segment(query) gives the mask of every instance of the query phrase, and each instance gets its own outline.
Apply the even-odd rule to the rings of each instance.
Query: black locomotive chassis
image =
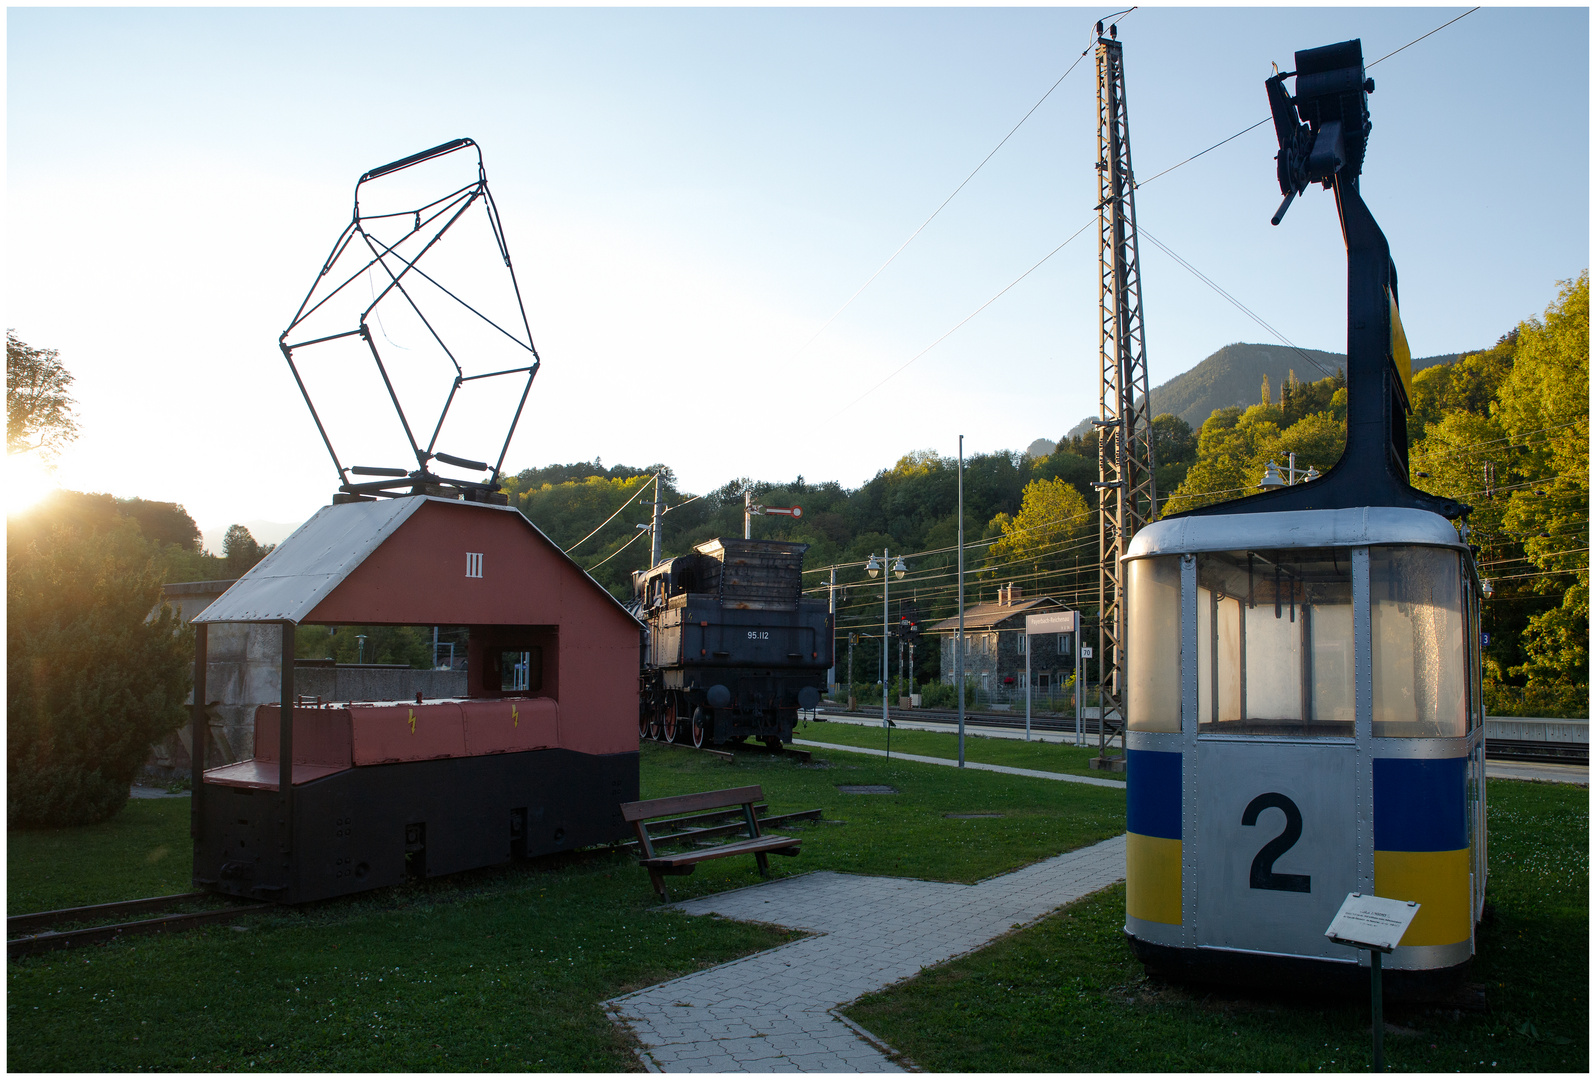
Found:
[[[639,797],[637,752],[593,756],[561,748],[526,752],[358,767],[293,787],[293,849],[287,847],[279,792],[206,784],[202,794],[202,815],[194,847],[194,885],[223,894],[297,904],[402,883],[408,875],[434,876],[504,863],[514,856],[533,856],[624,839],[631,834],[618,806]]]
[[[694,713],[702,711],[706,727],[705,743],[721,744],[746,737],[790,741],[800,706],[798,696],[803,687],[824,688],[825,668],[810,672],[777,671],[731,668],[704,669],[693,667],[645,672],[642,700],[645,715],[658,715],[669,702],[676,705],[679,730],[687,731]],[[731,704],[718,708],[709,705],[709,688],[722,685],[731,693]]]
[[[668,605],[648,611],[649,645],[641,683],[643,717],[660,716],[669,705],[676,707],[678,730],[688,730],[694,713],[703,713],[706,742],[720,744],[747,737],[790,741],[800,705],[799,693],[806,688],[824,691],[826,673],[832,662],[831,619],[824,600],[802,599],[790,606],[743,607],[712,594],[693,593],[672,597]],[[723,687],[726,695],[718,697],[716,687]]]

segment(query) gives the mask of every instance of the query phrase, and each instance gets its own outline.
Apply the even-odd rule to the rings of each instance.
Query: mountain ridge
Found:
[[[1267,375],[1276,394],[1291,371],[1303,382],[1313,382],[1345,368],[1345,354],[1267,344],[1238,342],[1220,348],[1190,369],[1150,389],[1151,415],[1174,413],[1196,430],[1215,410],[1233,405],[1248,406],[1260,402],[1262,380]],[[1455,362],[1462,354],[1453,353],[1413,359],[1413,372],[1438,364]],[[1093,417],[1085,418],[1066,433],[1067,438],[1091,433]]]

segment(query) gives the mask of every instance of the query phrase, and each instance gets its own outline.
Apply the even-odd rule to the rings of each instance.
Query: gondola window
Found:
[[[1215,552],[1197,556],[1198,720],[1201,733],[1284,736],[1349,737],[1354,735],[1352,566],[1349,551],[1332,549]]]

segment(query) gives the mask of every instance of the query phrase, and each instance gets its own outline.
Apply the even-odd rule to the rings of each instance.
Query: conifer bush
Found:
[[[134,774],[149,756],[151,745],[176,729],[185,719],[184,701],[192,680],[193,632],[164,604],[151,616],[160,600],[161,576],[149,545],[131,522],[98,529],[54,528],[7,550],[7,824],[57,827],[103,821],[125,806]]]

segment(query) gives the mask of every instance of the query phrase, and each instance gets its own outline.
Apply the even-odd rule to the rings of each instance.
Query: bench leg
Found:
[[[769,877],[769,861],[766,852],[756,852],[755,855],[761,876]]]
[[[649,873],[654,889],[661,899],[662,903],[669,903],[668,890],[662,874],[654,870],[650,870]]]

